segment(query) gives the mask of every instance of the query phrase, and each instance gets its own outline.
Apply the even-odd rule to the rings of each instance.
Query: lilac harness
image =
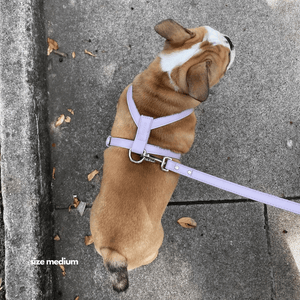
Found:
[[[157,162],[161,164],[161,169],[166,172],[171,171],[176,173],[196,180],[219,188],[224,190],[241,196],[250,199],[295,213],[300,215],[300,204],[292,201],[281,198],[236,184],[220,178],[204,173],[181,164],[172,160],[171,158],[180,159],[181,155],[177,153],[147,143],[152,129],[158,128],[178,121],[186,117],[192,113],[194,109],[189,109],[177,114],[154,119],[151,117],[140,115],[135,105],[132,95],[132,86],[130,86],[127,93],[127,101],[130,113],[138,129],[134,141],[122,138],[108,137],[106,143],[107,146],[116,146],[129,149],[129,159],[134,163],[141,163],[145,160],[153,163]],[[131,154],[132,152],[140,155],[141,159],[137,161],[133,159]],[[164,157],[161,159],[152,155],[159,155]]]

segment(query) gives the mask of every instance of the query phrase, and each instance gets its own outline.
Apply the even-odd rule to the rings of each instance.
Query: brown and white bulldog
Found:
[[[114,290],[119,292],[124,291],[128,288],[128,270],[148,264],[156,258],[164,236],[161,219],[179,179],[179,175],[172,172],[163,172],[159,165],[146,161],[140,164],[134,164],[128,159],[128,149],[111,146],[104,151],[103,177],[100,192],[94,202],[91,210],[90,223],[92,235],[97,252],[103,257],[104,265],[110,273]],[[233,62],[235,53],[233,45],[228,37],[207,26],[190,29],[186,29],[171,19],[160,22],[155,27],[156,32],[166,39],[164,48],[146,70],[135,77],[132,84],[133,88],[133,99],[140,114],[155,118],[175,114],[190,108],[194,108],[207,99],[209,94],[209,89],[219,81]],[[148,143],[182,154],[188,152],[193,143],[195,134],[196,117],[193,112],[188,117],[166,126],[152,130],[149,138]],[[118,102],[116,116],[110,136],[134,140],[137,128],[130,114],[126,100],[127,87],[122,93]],[[134,159],[139,159],[138,155],[133,154]]]

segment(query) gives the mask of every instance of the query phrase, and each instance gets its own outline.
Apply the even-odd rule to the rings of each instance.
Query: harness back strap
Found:
[[[118,146],[124,148],[130,149],[130,153],[132,152],[141,155],[144,153],[165,156],[172,158],[180,159],[181,155],[170,150],[161,148],[157,146],[153,145],[147,143],[150,135],[151,130],[173,123],[182,119],[190,115],[195,110],[191,109],[188,109],[176,114],[171,115],[154,119],[154,118],[148,116],[140,115],[133,100],[132,95],[132,85],[129,86],[127,93],[127,102],[131,116],[135,123],[137,127],[137,132],[134,141],[122,138],[108,137],[106,144],[108,146]]]

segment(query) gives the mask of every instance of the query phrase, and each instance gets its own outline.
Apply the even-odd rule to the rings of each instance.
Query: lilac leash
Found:
[[[243,186],[237,184],[202,172],[188,167],[171,160],[168,160],[165,166],[165,169],[207,184],[224,190],[241,196],[250,199],[266,204],[289,211],[300,215],[300,204],[275,196],[265,193]]]
[[[155,119],[140,115],[134,103],[132,96],[132,86],[130,86],[127,93],[127,102],[133,119],[138,128],[136,136],[134,141],[120,138],[108,137],[106,144],[108,146],[117,146],[129,149],[129,159],[135,163],[141,163],[145,160],[153,163],[157,162],[161,164],[161,169],[166,172],[170,171],[196,180],[224,190],[241,196],[250,199],[269,205],[289,211],[300,215],[300,204],[295,202],[265,193],[246,187],[231,182],[202,172],[186,166],[172,160],[172,158],[180,159],[180,154],[153,145],[147,144],[151,129],[153,129],[173,123],[184,118],[192,113],[193,109],[186,110],[178,114]],[[141,155],[141,159],[137,161],[133,160],[131,156],[132,151],[133,152]],[[163,160],[152,155],[152,154],[164,156]]]

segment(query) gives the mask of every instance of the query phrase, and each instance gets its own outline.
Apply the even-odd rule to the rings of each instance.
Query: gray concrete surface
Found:
[[[134,0],[87,2],[76,0],[60,1],[45,1],[44,21],[41,2],[35,1],[1,3],[3,41],[1,45],[1,146],[2,182],[6,237],[6,275],[7,299],[73,299],[78,296],[82,299],[222,299],[299,300],[299,217],[268,206],[243,200],[236,196],[211,187],[181,178],[163,218],[165,239],[158,258],[150,265],[130,272],[130,288],[126,294],[119,296],[113,293],[101,261],[92,246],[84,246],[84,236],[89,234],[89,209],[100,187],[102,158],[106,138],[111,128],[119,95],[138,73],[145,69],[162,47],[163,41],[153,30],[154,25],[163,19],[172,18],[188,28],[206,24],[229,35],[236,47],[237,56],[233,67],[219,84],[212,89],[209,99],[197,109],[198,124],[195,144],[183,162],[210,174],[266,192],[300,201],[299,171],[299,95],[300,67],[299,2],[278,0],[228,1],[138,1]],[[78,260],[78,266],[65,265],[67,275],[63,276],[58,266],[49,266],[42,277],[43,268],[33,267],[27,263],[37,257],[44,259],[57,259]],[[52,53],[46,60],[46,37],[56,39],[61,51],[68,54],[68,58],[62,58]],[[68,211],[74,193],[89,205],[82,218],[76,210]],[[186,230],[175,222],[182,216],[193,217],[199,225],[193,230]],[[54,123],[61,114],[69,115],[72,121],[55,128]],[[86,176],[96,168],[101,171],[90,183]],[[53,218],[55,228],[51,230],[51,200],[55,208]],[[54,166],[56,170],[49,192],[49,177]],[[59,234],[61,240],[51,244],[54,234]],[[44,77],[47,68],[48,102]],[[83,53],[85,49],[94,53],[96,58]],[[51,147],[51,161],[47,156],[47,147]],[[77,54],[75,60],[70,56],[73,51]],[[52,288],[51,271],[55,280]],[[46,35],[42,25],[45,20]],[[73,116],[68,109],[75,111]]]
[[[151,264],[129,272],[130,287],[127,293],[121,296],[111,290],[111,286],[100,256],[95,251],[93,245],[85,246],[83,237],[89,233],[89,209],[82,218],[75,210],[67,214],[62,210],[57,210],[55,215],[57,232],[62,240],[55,242],[56,258],[67,257],[71,260],[78,258],[78,266],[66,266],[66,277],[62,276],[60,268],[56,267],[57,274],[61,295],[61,299],[72,299],[78,296],[82,299],[203,299],[271,299],[271,282],[269,266],[265,262],[269,260],[264,223],[263,205],[256,203],[237,203],[196,206],[174,206],[168,207],[162,221],[165,232],[164,242],[156,260]],[[177,220],[184,216],[189,216],[195,220],[198,226],[194,229],[186,229],[177,224]]]
[[[49,139],[47,117],[46,55],[44,49],[46,48],[45,29],[42,1],[28,1],[2,1],[0,10],[1,30],[0,55],[0,126],[1,154],[1,178],[4,212],[3,216],[5,227],[5,275],[6,299],[42,299],[51,297],[52,270],[47,266],[32,266],[30,261],[52,254],[52,230],[51,210],[49,162]]]
[[[1,179],[0,182],[0,276],[1,280],[0,293],[0,299],[3,300],[5,299],[5,284],[4,286],[5,278],[4,266],[5,264],[5,234],[3,216],[3,205],[1,187]],[[0,165],[0,179],[1,177],[1,163]]]
[[[56,258],[67,257],[79,259],[79,266],[69,267],[67,275],[63,278],[57,268],[58,286],[62,300],[67,295],[78,296],[86,299],[297,299],[299,275],[293,254],[287,244],[277,250],[277,239],[281,240],[282,232],[273,226],[273,213],[279,211],[256,204],[240,202],[239,197],[205,185],[181,178],[170,203],[189,202],[189,206],[168,206],[164,219],[166,237],[159,257],[153,264],[130,273],[130,289],[125,296],[120,297],[113,294],[100,259],[91,246],[87,248],[83,245],[83,237],[89,234],[88,223],[88,214],[82,218],[75,212],[68,214],[67,208],[75,194],[90,207],[100,187],[101,173],[91,182],[87,182],[87,175],[95,169],[101,170],[104,143],[112,124],[117,100],[124,87],[151,62],[163,45],[163,41],[153,30],[154,25],[163,19],[171,17],[187,27],[209,25],[229,35],[236,47],[237,55],[233,68],[211,92],[210,98],[197,110],[198,122],[196,140],[191,152],[183,158],[183,162],[214,175],[260,190],[281,196],[296,199],[300,197],[299,174],[299,66],[298,62],[300,42],[298,32],[299,8],[296,3],[256,1],[192,1],[162,2],[142,1],[111,1],[98,6],[93,2],[82,4],[72,0],[63,5],[58,1],[53,1],[46,6],[47,35],[57,41],[62,52],[68,53],[70,58],[59,61],[59,57],[52,55],[48,60],[48,70],[50,101],[51,142],[56,145],[52,149],[52,166],[56,168],[56,178],[53,182],[53,200],[56,207],[55,228],[63,237],[55,246]],[[189,232],[177,226],[175,219],[185,215],[200,219],[197,230]],[[72,117],[71,123],[53,129],[56,118],[63,113]],[[84,48],[96,54],[97,58],[83,54]],[[76,111],[74,116],[68,114],[68,107]],[[283,268],[282,261],[291,261],[289,265]],[[76,58],[72,59],[70,55],[75,50]],[[77,282],[79,277],[87,280]],[[218,203],[227,200],[229,204]]]

